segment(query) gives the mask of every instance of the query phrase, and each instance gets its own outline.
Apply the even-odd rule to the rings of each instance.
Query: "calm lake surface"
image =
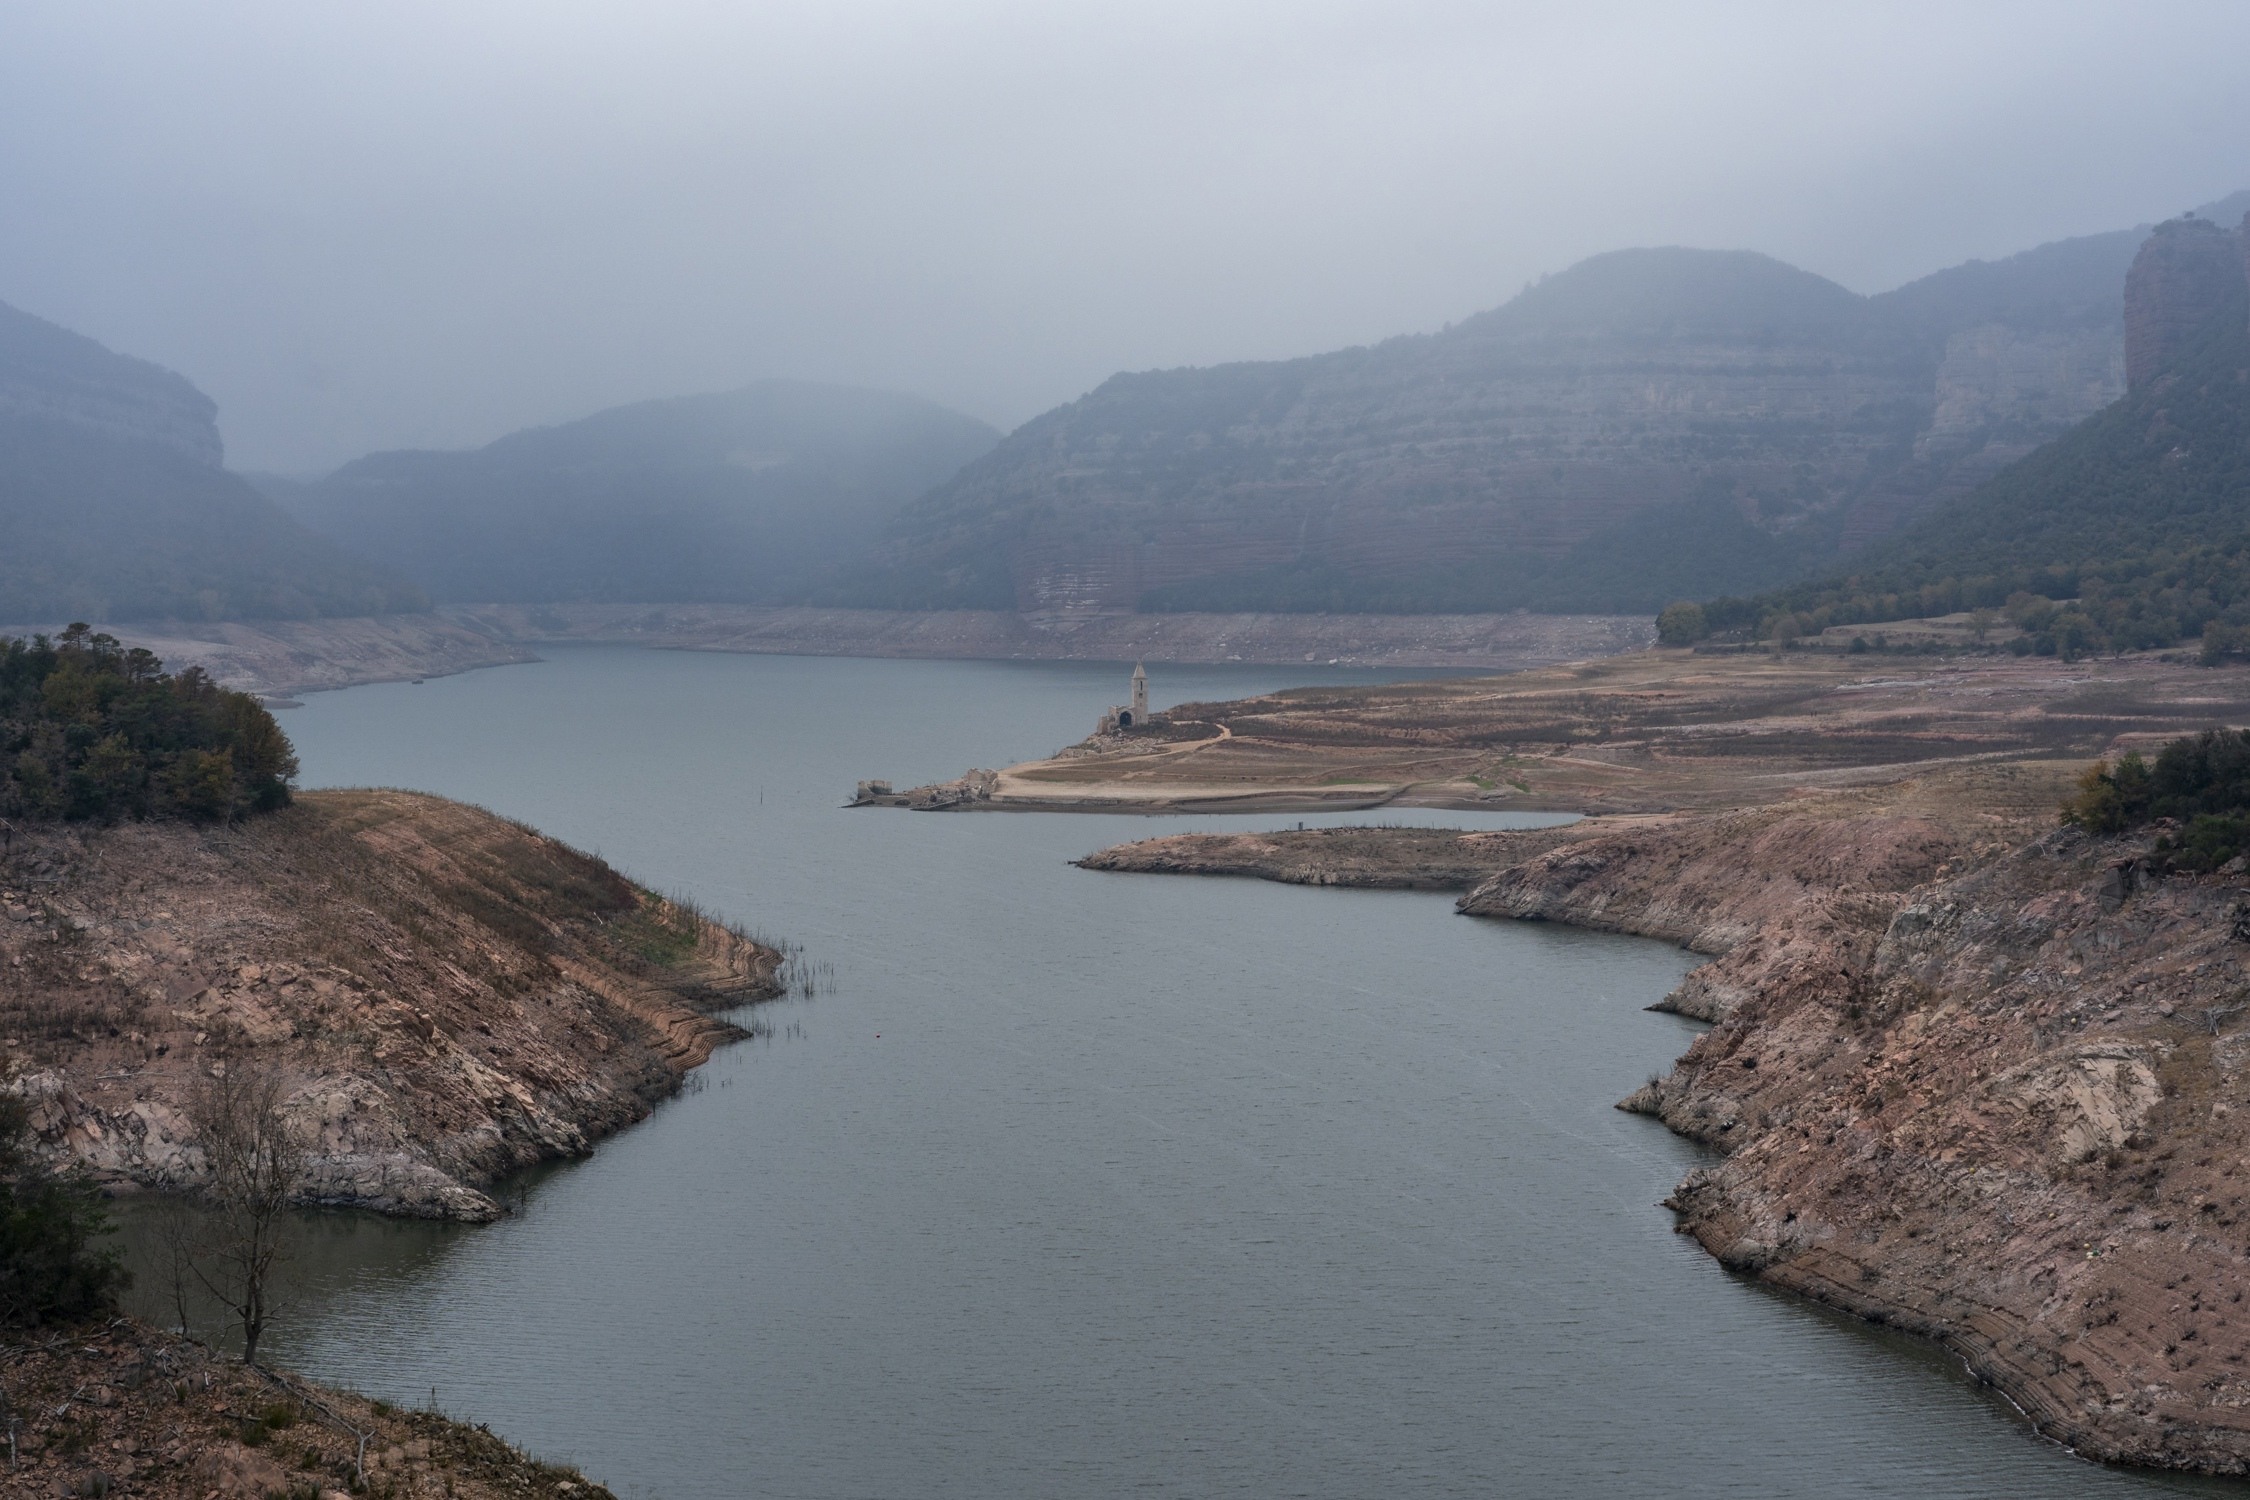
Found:
[[[1433,1496],[2047,1496],[2203,1492],[2204,1485],[2095,1468],[2041,1442],[1939,1356],[1729,1278],[1656,1205],[1698,1155],[1659,1126],[1610,1107],[1688,1044],[1686,1023],[1644,1011],[1692,962],[1658,943],[1456,917],[1448,897],[1079,872],[1066,861],[1112,842],[1190,827],[1263,827],[1297,820],[841,811],[856,778],[919,782],[1031,757],[1078,738],[1124,690],[1124,670],[1043,664],[883,662],[577,648],[535,665],[320,695],[285,716],[309,786],[402,784],[481,803],[596,850],[646,884],[687,894],[831,966],[829,990],[767,1010],[775,1036],[723,1052],[649,1122],[523,1187],[518,1217],[476,1229],[331,1216],[312,1231],[273,1354],[312,1375],[476,1421],[638,1497]],[[1350,675],[1308,669],[1156,669],[1157,704]],[[1498,816],[1384,814],[1394,821],[1500,824]]]

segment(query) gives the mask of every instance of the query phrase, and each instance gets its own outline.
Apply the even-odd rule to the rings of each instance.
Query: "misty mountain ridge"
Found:
[[[223,470],[215,404],[185,378],[153,364],[114,353],[95,341],[0,303],[0,536],[0,621],[33,622],[246,618],[365,614],[426,607],[426,600],[406,582],[360,562],[298,524],[241,479]]]
[[[1767,586],[1824,566],[1965,493],[2124,393],[2122,282],[2146,229],[2055,242],[1999,261],[1965,263],[1870,298],[1756,252],[1657,248],[1598,254],[1444,330],[1306,358],[1116,375],[1083,398],[1039,416],[897,518],[878,564],[853,579],[852,602],[890,606],[1060,610],[1652,610],[1673,599]],[[2241,214],[2248,192],[2205,211]]]
[[[356,551],[402,571],[442,600],[473,602],[793,602],[808,597],[827,579],[864,556],[896,510],[993,446],[1000,434],[988,425],[911,395],[770,379],[730,392],[646,401],[609,409],[567,424],[522,430],[470,451],[401,451],[368,455],[314,482],[259,481],[308,525]]]

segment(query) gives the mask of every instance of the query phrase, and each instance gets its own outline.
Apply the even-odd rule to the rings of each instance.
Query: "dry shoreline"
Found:
[[[1668,1074],[1619,1101],[1715,1151],[1669,1198],[1680,1228],[1733,1270],[1949,1347],[2050,1437],[2098,1459],[2223,1474],[2250,1474],[2250,1057],[2250,879],[2166,877],[2148,863],[2150,833],[2096,840],[2056,827],[2054,807],[2084,758],[2213,724],[2250,722],[2250,673],[2151,660],[2057,666],[2006,660],[1928,666],[1911,682],[1849,672],[1849,664],[1750,661],[1739,679],[1692,660],[1620,659],[1571,680],[1427,685],[1194,708],[1236,729],[1195,771],[1207,783],[1223,756],[1243,775],[1351,766],[1422,770],[1425,785],[1504,767],[1550,805],[1575,783],[1593,804],[1643,809],[1525,835],[1372,828],[1177,836],[1105,849],[1082,862],[1092,869],[1255,876],[1304,884],[1454,888],[1463,913],[1658,936],[1710,955],[1662,1004],[1710,1023]],[[1038,767],[1066,785],[1139,770],[1144,791],[1165,780],[1145,745],[1086,746]]]
[[[920,659],[1351,665],[1504,671],[1646,647],[1654,634],[1648,620],[1627,616],[1462,615],[1458,616],[1019,614],[968,611],[932,612],[682,604],[443,605],[431,612],[352,618],[215,622],[117,622],[100,627],[132,646],[147,647],[175,669],[198,665],[223,685],[275,699],[357,685],[418,680],[493,666],[536,662],[541,645],[622,644],[646,648],[765,654]],[[57,632],[64,621],[0,627],[0,637]]]

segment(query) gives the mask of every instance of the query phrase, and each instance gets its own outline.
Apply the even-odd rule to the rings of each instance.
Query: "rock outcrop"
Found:
[[[1564,844],[1601,836],[1607,825],[1593,820],[1559,827],[1516,831],[1465,832],[1447,829],[1342,827],[1256,833],[1172,835],[1110,847],[1075,862],[1083,869],[1124,873],[1201,874],[1258,878],[1289,884],[1368,889],[1468,890],[1509,869]]]
[[[1909,800],[1883,811],[1830,805],[1652,822],[1621,838],[1592,838],[1513,866],[1462,899],[1462,910],[1669,936],[1721,956],[1690,974],[1663,1006],[1715,1022],[1671,1071],[1621,1102],[1720,1152],[1671,1197],[1682,1228],[1731,1268],[1948,1345],[2054,1438],[2102,1458],[2227,1473],[2250,1473],[2250,1185],[2239,1177],[2250,1146],[2249,888],[2235,878],[2168,878],[2150,869],[2148,836],[2095,840],[2069,829],[2030,838],[2001,825],[1964,837],[1962,820],[1917,816]]]
[[[2125,358],[2128,383],[2136,390],[2173,364],[2209,328],[2215,314],[2241,305],[2250,268],[2250,239],[2204,218],[2190,216],[2158,225],[2138,254],[2127,276],[2125,295]]]
[[[739,1029],[715,1012],[775,993],[779,954],[637,888],[598,861],[478,809],[402,792],[324,792],[234,828],[142,823],[98,831],[44,826],[12,829],[0,858],[0,1038],[8,1086],[28,1099],[46,1145],[120,1186],[192,1188],[205,1170],[188,1106],[198,1075],[220,1065],[270,1066],[288,1081],[290,1111],[314,1146],[305,1200],[419,1216],[485,1219],[499,1212],[487,1189],[507,1175],[544,1161],[585,1154],[599,1138],[638,1119]]]
[[[1918,890],[1892,910],[1772,946],[1761,961],[1736,965],[1739,996],[1717,1028],[1697,1041],[1673,1072],[1626,1102],[1725,1153],[1674,1194],[1682,1228],[1728,1265],[1834,1305],[1947,1343],[2055,1438],[2100,1458],[2238,1474],[2250,1471],[2250,1276],[2243,1159],[2250,1146],[2250,1035],[2241,998],[2248,951],[2235,935],[2246,892],[2236,881],[2150,878],[2140,863],[2146,840],[2093,841],[2066,830]]]
[[[927,811],[964,809],[987,805],[992,802],[999,783],[999,774],[991,769],[973,768],[951,781],[911,788],[902,793],[876,793],[871,788],[882,783],[861,783],[866,795],[855,794],[855,805],[887,805]]]

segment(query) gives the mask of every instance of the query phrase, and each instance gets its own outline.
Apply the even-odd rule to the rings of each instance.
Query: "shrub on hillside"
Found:
[[[0,639],[0,817],[100,821],[168,817],[214,822],[286,805],[297,764],[287,738],[256,698],[220,687],[197,668],[167,675],[156,656],[77,623],[58,638]]]
[[[2211,870],[2250,852],[2250,731],[2216,730],[2166,744],[2151,765],[2138,752],[2129,752],[2115,763],[2099,762],[2087,771],[2063,810],[2064,821],[2098,834],[2121,832],[2160,819],[2177,820],[2180,829],[2159,839],[2156,852],[2163,865],[2189,871]]]

